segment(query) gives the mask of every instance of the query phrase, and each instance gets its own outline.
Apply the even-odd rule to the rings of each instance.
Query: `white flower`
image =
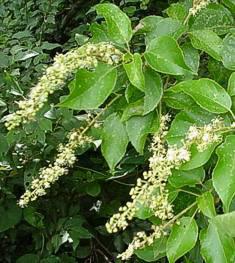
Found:
[[[187,136],[187,137],[189,140],[193,140],[197,138],[199,136],[199,132],[197,128],[198,127],[192,126],[191,126],[188,131]]]
[[[180,148],[178,154],[178,156],[179,160],[184,161],[189,161],[190,159],[190,153],[187,149],[183,148]]]

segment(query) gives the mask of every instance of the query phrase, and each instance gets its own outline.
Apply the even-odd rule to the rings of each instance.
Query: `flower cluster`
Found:
[[[68,143],[64,145],[60,145],[58,150],[59,152],[53,164],[50,164],[49,167],[42,168],[39,173],[39,177],[35,179],[31,182],[30,189],[26,190],[26,191],[21,197],[18,204],[22,207],[26,207],[30,201],[34,201],[40,196],[46,195],[46,189],[50,188],[52,184],[56,182],[63,175],[68,173],[68,167],[70,167],[74,164],[76,160],[75,151],[77,147],[82,146],[88,143],[92,142],[91,138],[83,134],[82,130],[76,129],[71,131],[68,137]]]
[[[190,8],[189,13],[194,16],[202,9],[206,7],[211,1],[212,0],[193,0],[193,6],[194,7]]]
[[[64,86],[66,81],[75,73],[77,69],[86,68],[91,69],[97,66],[98,62],[99,61],[113,65],[114,65],[120,62],[122,58],[122,54],[120,51],[110,44],[106,43],[92,44],[90,43],[79,48],[72,50],[65,54],[60,54],[55,57],[55,61],[53,65],[47,69],[45,73],[41,78],[36,86],[32,88],[31,92],[29,94],[28,99],[23,100],[18,102],[19,109],[14,113],[7,115],[5,124],[9,131],[19,126],[21,123],[25,123],[35,118],[36,113],[40,110],[48,99],[48,96]]]
[[[169,202],[168,197],[169,193],[166,187],[169,176],[171,176],[173,169],[177,169],[184,163],[190,160],[191,156],[190,149],[193,144],[195,144],[199,151],[203,151],[210,145],[221,140],[221,136],[218,135],[219,131],[224,129],[224,125],[221,119],[214,119],[208,124],[202,127],[191,126],[186,135],[181,147],[174,145],[167,146],[165,139],[167,132],[167,123],[169,120],[169,116],[163,116],[161,119],[159,132],[153,136],[153,141],[151,145],[151,149],[152,155],[149,160],[149,170],[143,173],[143,179],[139,178],[137,180],[136,186],[131,189],[130,192],[131,202],[127,202],[125,206],[119,208],[119,213],[115,214],[106,225],[107,231],[111,233],[116,232],[121,229],[124,230],[128,225],[128,221],[134,218],[140,204],[150,208],[154,215],[156,217],[162,220],[162,222],[169,222],[173,217],[173,206]],[[126,260],[133,254],[135,250],[153,244],[155,239],[167,234],[164,225],[159,225],[157,226],[152,226],[152,233],[148,236],[143,232],[138,232],[130,244],[125,252],[119,255],[122,260]],[[168,228],[171,224],[167,224]]]
[[[208,146],[214,143],[220,142],[222,139],[222,137],[219,131],[225,128],[223,121],[221,119],[217,118],[218,119],[213,119],[210,124],[205,125],[202,127],[191,126],[188,131],[186,135],[186,141],[190,144],[194,143],[196,146],[199,152],[201,152],[208,148]]]

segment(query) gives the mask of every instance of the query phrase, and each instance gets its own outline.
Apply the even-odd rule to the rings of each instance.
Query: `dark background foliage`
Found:
[[[102,171],[109,171],[99,152],[88,152],[82,156],[78,166],[73,169],[69,176],[64,178],[51,189],[47,196],[23,211],[15,205],[18,197],[23,193],[24,189],[41,166],[46,165],[53,157],[58,141],[63,141],[67,132],[77,123],[70,110],[54,108],[52,99],[43,111],[47,113],[47,119],[43,118],[36,123],[25,126],[23,130],[8,134],[7,140],[3,135],[6,131],[1,122],[0,147],[0,212],[0,262],[43,262],[98,262],[113,261],[116,253],[120,252],[131,239],[133,230],[139,227],[137,222],[127,231],[121,234],[108,235],[104,229],[104,225],[108,218],[118,209],[119,205],[127,199],[129,188],[146,163],[145,156],[135,158],[136,153],[131,150],[118,171],[119,175],[128,174],[124,179],[107,180],[111,175]],[[91,34],[89,27],[92,22],[101,20],[96,15],[92,7],[100,1],[84,1],[42,0],[38,1],[20,0],[2,0],[0,10],[0,113],[2,117],[17,106],[14,102],[22,98],[42,74],[44,69],[51,63],[56,53],[65,52],[72,48],[83,44]],[[167,1],[114,1],[131,19],[136,26],[140,19],[147,15],[158,14],[168,6]],[[67,240],[67,232],[71,235],[74,241],[72,245]],[[101,204],[101,208],[98,212],[94,209]],[[134,258],[132,262],[142,262]]]

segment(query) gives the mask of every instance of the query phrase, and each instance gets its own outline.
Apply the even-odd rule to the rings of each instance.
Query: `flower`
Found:
[[[46,69],[45,74],[41,78],[36,86],[32,88],[28,96],[28,99],[18,102],[19,109],[15,112],[6,116],[5,118],[6,120],[5,125],[9,131],[17,127],[22,123],[26,123],[31,120],[35,118],[36,114],[43,106],[47,102],[49,95],[53,93],[57,90],[62,88],[65,84],[68,79],[79,69],[83,68],[92,69],[96,67],[99,61],[113,65],[114,65],[120,62],[122,58],[122,53],[112,45],[108,43],[104,43],[92,44],[90,43],[79,48],[71,50],[65,54],[60,54],[55,57],[54,64]]]
[[[35,201],[38,197],[46,194],[46,189],[50,188],[52,184],[53,184],[62,176],[68,173],[68,167],[70,167],[74,164],[76,160],[75,151],[77,147],[82,146],[92,141],[90,137],[85,136],[80,129],[74,129],[68,136],[68,143],[64,145],[60,145],[58,149],[59,152],[53,164],[51,164],[47,167],[43,168],[39,171],[39,177],[35,179],[31,182],[30,188],[22,195],[18,203],[20,207],[26,207],[30,201]]]
[[[193,15],[194,16],[204,8],[212,1],[210,0],[193,0],[193,6],[194,7],[190,8],[189,13]]]

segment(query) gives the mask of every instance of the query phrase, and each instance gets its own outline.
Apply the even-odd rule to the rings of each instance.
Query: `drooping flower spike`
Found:
[[[166,187],[168,179],[172,174],[173,169],[177,169],[184,163],[190,160],[191,156],[190,147],[195,144],[199,152],[201,152],[208,148],[211,144],[220,142],[222,138],[220,131],[222,131],[226,128],[222,120],[218,118],[213,120],[208,124],[201,127],[191,126],[186,134],[185,138],[182,142],[182,146],[178,147],[175,145],[167,145],[165,138],[167,134],[169,116],[166,115],[161,118],[159,131],[153,136],[153,140],[150,148],[152,155],[149,160],[149,170],[143,173],[143,178],[138,178],[137,181],[136,186],[131,189],[130,192],[131,201],[127,202],[125,206],[119,208],[119,213],[113,215],[106,225],[107,231],[111,233],[126,229],[129,221],[133,219],[140,205],[150,208],[154,216],[158,218],[162,221],[162,225],[152,225],[152,233],[149,235],[142,231],[137,233],[133,240],[129,245],[126,251],[118,256],[123,260],[127,260],[132,256],[135,250],[140,249],[153,244],[154,240],[162,236],[167,234],[165,226],[171,227],[171,223],[163,223],[166,222],[171,222],[174,216],[173,206],[169,201],[169,194]]]
[[[54,63],[52,66],[48,67],[45,73],[41,78],[36,86],[32,88],[29,94],[27,99],[18,102],[19,109],[15,112],[6,116],[6,120],[5,125],[9,131],[17,127],[23,123],[27,123],[35,118],[36,114],[44,105],[47,101],[50,94],[63,87],[68,79],[79,69],[85,68],[92,69],[96,67],[99,61],[113,65],[117,64],[121,61],[122,57],[122,53],[112,45],[108,43],[104,43],[92,44],[90,43],[79,48],[71,50],[65,54],[60,54],[55,57]]]

